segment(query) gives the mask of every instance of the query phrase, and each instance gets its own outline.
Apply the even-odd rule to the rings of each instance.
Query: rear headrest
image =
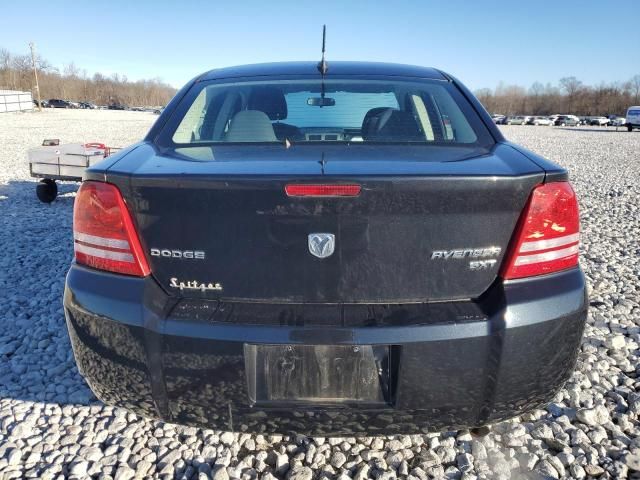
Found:
[[[225,141],[230,142],[268,142],[277,141],[272,124],[267,116],[264,112],[253,110],[246,110],[238,112],[233,118],[225,137]]]
[[[286,119],[288,113],[286,101],[282,90],[275,87],[257,87],[253,88],[248,101],[248,109],[253,110],[258,110],[264,112],[270,120],[281,120]]]

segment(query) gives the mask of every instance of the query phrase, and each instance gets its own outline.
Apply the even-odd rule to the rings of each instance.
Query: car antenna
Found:
[[[322,76],[321,87],[321,100],[320,107],[321,109],[324,103],[325,93],[325,86],[324,82],[325,76],[328,70],[328,65],[325,59],[325,52],[326,30],[326,25],[323,25],[322,46],[322,56],[321,60],[318,64],[317,67]]]
[[[323,79],[328,70],[328,65],[325,59],[325,53],[326,31],[326,25],[323,25],[322,48],[322,56],[321,60],[318,64],[317,67],[319,71],[323,77]]]

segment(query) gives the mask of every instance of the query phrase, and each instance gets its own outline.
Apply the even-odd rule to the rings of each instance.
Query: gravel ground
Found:
[[[61,197],[50,206],[38,203],[26,163],[26,151],[46,137],[59,137],[64,141],[99,141],[121,146],[141,138],[156,117],[148,113],[99,111],[47,111],[42,114],[0,114],[0,273],[0,478],[131,478],[138,477],[240,479],[276,479],[306,480],[336,477],[340,479],[449,478],[639,478],[640,467],[638,353],[640,338],[639,278],[640,230],[640,134],[594,128],[504,127],[507,137],[568,167],[581,201],[583,230],[582,261],[590,287],[592,306],[576,373],[547,408],[492,427],[490,434],[478,438],[465,431],[393,437],[320,438],[250,435],[189,428],[148,420],[96,400],[80,377],[74,363],[61,306],[64,276],[72,256],[71,216],[76,183],[61,184]]]

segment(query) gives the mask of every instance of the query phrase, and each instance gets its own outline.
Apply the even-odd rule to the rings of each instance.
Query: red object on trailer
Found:
[[[117,147],[109,147],[102,143],[98,143],[97,142],[93,143],[86,143],[85,146],[87,148],[92,148],[104,150],[104,158],[108,157],[111,153],[111,149],[118,150],[121,148]]]

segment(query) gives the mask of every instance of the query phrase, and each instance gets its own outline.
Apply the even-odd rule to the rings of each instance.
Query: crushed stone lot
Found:
[[[140,139],[157,117],[147,112],[48,110],[40,114],[0,114],[0,400],[0,478],[162,478],[304,480],[331,478],[365,480],[448,478],[454,479],[589,478],[619,479],[640,477],[640,393],[638,353],[640,338],[640,132],[590,127],[566,128],[522,126],[501,127],[508,138],[567,167],[581,203],[582,231],[582,264],[589,283],[591,308],[576,372],[550,405],[512,421],[494,425],[489,434],[481,438],[465,431],[389,437],[319,438],[222,432],[174,425],[148,419],[101,403],[91,393],[76,369],[62,310],[63,279],[72,258],[72,209],[77,183],[61,183],[59,198],[49,206],[37,201],[34,179],[30,178],[26,159],[27,149],[39,145],[44,138],[60,138],[64,142],[101,142],[120,147]]]

